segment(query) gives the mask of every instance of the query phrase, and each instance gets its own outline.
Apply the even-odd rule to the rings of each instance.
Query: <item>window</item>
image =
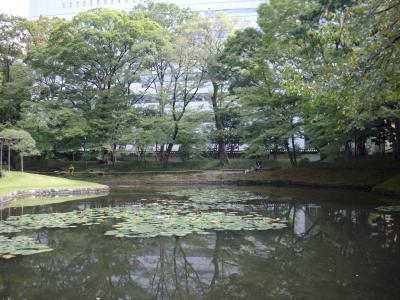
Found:
[[[62,5],[62,9],[63,7],[65,10],[66,6],[65,1]]]
[[[76,7],[79,7],[79,1],[76,2]]]
[[[70,8],[72,8],[73,4],[74,3],[70,2]]]
[[[107,4],[107,0],[104,0],[104,4]]]
[[[93,4],[93,0],[90,0],[90,6],[94,5]]]
[[[113,4],[114,0],[111,0],[111,4]]]
[[[85,8],[86,5],[86,1],[83,1],[83,5]]]

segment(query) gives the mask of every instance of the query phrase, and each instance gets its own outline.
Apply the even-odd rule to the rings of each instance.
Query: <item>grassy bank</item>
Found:
[[[400,172],[398,175],[391,178],[375,186],[374,185],[373,191],[375,192],[388,194],[393,195],[400,195]]]
[[[25,167],[26,171],[41,172],[52,172],[57,169],[67,171],[70,164],[73,164],[77,173],[85,173],[91,171],[97,172],[102,171],[107,173],[142,172],[184,171],[199,170],[218,170],[227,168],[232,169],[245,169],[255,165],[255,159],[232,159],[230,164],[226,166],[221,166],[218,159],[204,159],[202,160],[193,160],[185,162],[176,162],[172,161],[166,166],[158,161],[119,161],[114,165],[100,164],[94,161],[68,161],[46,160],[30,160],[26,162]],[[264,167],[268,169],[287,166],[289,163],[285,156],[277,160],[262,160]]]
[[[276,170],[260,172],[260,173],[240,174],[232,176],[236,179],[244,181],[271,181],[283,183],[295,184],[313,186],[329,186],[363,188],[369,189],[375,192],[383,193],[387,194],[400,195],[400,162],[389,159],[364,158],[352,161],[346,163],[342,162],[336,163],[328,163],[320,162],[312,163],[302,167],[292,168],[284,168]]]
[[[6,176],[0,179],[0,197],[4,196],[16,191],[37,190],[62,189],[68,189],[105,188],[106,186],[91,182],[72,180],[62,178],[40,175],[27,173],[13,172],[6,172]]]
[[[166,170],[159,162],[153,161],[146,162],[130,161],[118,162],[115,166],[109,165],[100,165],[95,162],[73,162],[76,172],[73,176],[66,175],[68,178],[104,182],[112,184],[133,184],[165,182],[184,184],[191,184],[209,182],[231,182],[240,181],[240,184],[253,183],[265,184],[266,182],[290,185],[343,188],[353,188],[373,191],[382,193],[400,195],[400,161],[396,161],[388,157],[367,157],[352,160],[348,162],[329,162],[323,161],[309,163],[301,167],[291,168],[287,159],[282,158],[277,160],[262,160],[264,172],[246,174],[242,173],[218,172],[224,169],[248,169],[255,164],[255,160],[249,159],[232,159],[230,166],[220,167],[218,160],[203,160],[184,162],[171,162]],[[57,168],[66,170],[71,162],[61,161],[44,161],[29,161],[29,167],[41,172],[52,172]],[[104,172],[103,176],[98,176],[99,172]],[[194,169],[200,172],[191,173]],[[182,173],[170,174],[174,172]]]

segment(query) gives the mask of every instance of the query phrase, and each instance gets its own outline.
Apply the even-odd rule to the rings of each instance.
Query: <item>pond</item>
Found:
[[[141,187],[123,187],[115,189],[107,196],[39,206],[8,208],[0,210],[0,246],[10,259],[0,259],[0,299],[221,299],[395,299],[400,292],[400,212],[395,200],[383,200],[366,193],[325,190],[269,188],[259,187]],[[26,246],[18,248],[21,243]]]

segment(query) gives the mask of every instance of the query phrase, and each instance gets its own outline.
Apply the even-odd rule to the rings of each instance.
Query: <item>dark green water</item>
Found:
[[[41,230],[36,234],[37,240],[54,248],[53,252],[0,261],[0,299],[119,299],[360,299],[400,299],[400,213],[380,213],[374,208],[388,204],[370,195],[361,193],[288,189],[242,188],[264,196],[268,199],[251,206],[242,205],[243,212],[251,210],[266,216],[290,219],[288,227],[280,230],[258,231],[223,231],[211,232],[207,235],[193,235],[177,238],[140,238],[128,239],[103,236],[110,226],[104,225],[66,229]],[[144,200],[173,199],[150,189],[125,189],[114,190],[109,196],[54,205],[17,209],[3,209],[0,218],[5,219],[10,215],[57,212],[100,207],[128,207]]]

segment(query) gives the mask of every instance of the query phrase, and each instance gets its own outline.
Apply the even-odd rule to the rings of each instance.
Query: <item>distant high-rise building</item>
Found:
[[[58,17],[70,19],[75,15],[80,12],[99,7],[104,7],[118,10],[131,11],[141,0],[30,0],[29,19],[36,19],[41,16],[52,17]],[[249,26],[255,26],[257,18],[257,8],[260,3],[268,2],[265,0],[168,0],[157,0],[157,2],[167,2],[176,4],[183,8],[189,8],[204,15],[214,12],[224,12],[236,20],[237,26],[243,28]]]

